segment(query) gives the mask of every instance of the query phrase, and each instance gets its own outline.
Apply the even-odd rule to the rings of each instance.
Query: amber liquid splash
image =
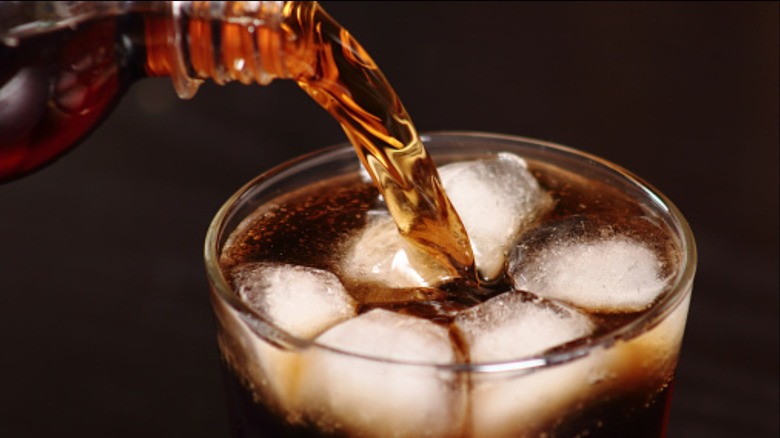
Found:
[[[474,260],[467,234],[457,214],[441,186],[436,168],[424,147],[410,118],[400,100],[372,59],[346,30],[335,22],[316,4],[302,4],[288,10],[290,30],[304,40],[297,46],[303,51],[286,55],[308,61],[300,64],[300,71],[291,72],[302,89],[338,120],[355,148],[363,164],[377,185],[401,234],[415,246],[436,259],[457,278],[469,278],[475,275]]]
[[[242,53],[258,52],[263,69],[281,78],[292,79],[340,123],[379,190],[400,232],[418,253],[427,254],[426,261],[436,263],[445,268],[453,279],[476,281],[473,256],[467,233],[441,185],[436,168],[424,147],[404,106],[372,59],[351,35],[313,2],[289,2],[284,5],[279,32],[271,32],[266,29],[248,30],[247,21],[238,16],[234,22],[224,20],[216,27],[204,20],[191,20],[189,25],[190,41],[212,41],[216,30],[221,42],[223,68],[235,70],[219,73],[213,53],[203,53],[203,47],[191,48],[193,66],[205,77],[216,77],[221,74],[245,80],[252,80],[258,73],[250,70],[248,79],[246,64],[226,61],[245,58]]]

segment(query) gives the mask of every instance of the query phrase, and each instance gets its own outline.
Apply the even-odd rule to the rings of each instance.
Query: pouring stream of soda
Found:
[[[383,197],[400,233],[412,246],[449,272],[449,278],[442,280],[460,280],[474,285],[478,284],[472,249],[465,228],[441,185],[435,165],[425,149],[402,103],[372,59],[350,34],[326,14],[317,3],[289,9],[282,26],[290,41],[301,39],[285,47],[286,66],[291,76],[302,89],[338,120]]]

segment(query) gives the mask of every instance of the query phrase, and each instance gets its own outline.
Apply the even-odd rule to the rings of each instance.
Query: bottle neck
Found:
[[[300,13],[302,9],[312,8],[302,4],[306,2],[262,1],[174,1],[168,2],[169,8],[164,19],[154,18],[147,20],[145,35],[147,42],[147,70],[151,76],[170,76],[180,98],[191,98],[204,81],[211,80],[219,84],[238,81],[244,84],[267,84],[276,78],[289,78],[293,74],[289,71],[286,53],[295,53],[294,47],[299,43],[298,26],[288,24],[287,18]],[[299,20],[289,20],[295,23]]]

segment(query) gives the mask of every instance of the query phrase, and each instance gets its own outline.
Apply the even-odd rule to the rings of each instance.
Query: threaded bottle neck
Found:
[[[170,19],[163,22],[154,22],[146,34],[164,35],[166,44],[155,44],[149,54],[147,64],[152,74],[169,75],[180,98],[189,98],[193,96],[202,82],[209,79],[221,85],[235,80],[245,84],[267,84],[276,78],[285,78],[289,76],[284,63],[284,48],[287,41],[296,39],[283,25],[284,18],[295,9],[294,2],[271,1],[171,1]]]

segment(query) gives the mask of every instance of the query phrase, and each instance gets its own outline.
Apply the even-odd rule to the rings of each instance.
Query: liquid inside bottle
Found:
[[[107,16],[16,38],[5,36],[0,41],[0,181],[14,179],[33,171],[63,154],[82,139],[107,116],[123,92],[132,81],[144,75],[136,59],[140,55],[136,42],[140,38],[133,33],[138,18],[131,16]]]

